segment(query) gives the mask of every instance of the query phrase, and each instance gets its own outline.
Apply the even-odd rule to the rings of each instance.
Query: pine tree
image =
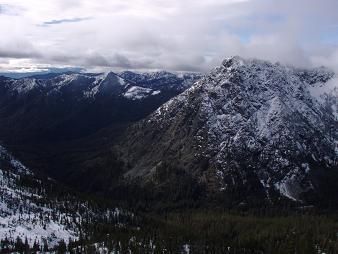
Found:
[[[40,246],[38,241],[37,240],[36,238],[33,245],[33,251],[36,252],[40,251]]]
[[[64,241],[65,240],[61,240],[58,245],[57,248],[57,253],[60,254],[66,253],[67,249],[67,247]]]
[[[43,239],[43,250],[44,252],[48,252],[49,248],[48,249],[48,244],[46,239]]]
[[[25,253],[30,253],[30,248],[27,237],[26,236],[25,241],[24,247]]]
[[[19,236],[16,238],[15,247],[14,245],[14,250],[20,253],[24,253],[25,249],[25,245],[23,244],[22,240]]]

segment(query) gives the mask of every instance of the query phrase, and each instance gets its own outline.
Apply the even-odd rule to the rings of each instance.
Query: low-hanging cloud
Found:
[[[304,67],[322,65],[338,70],[338,1],[334,0],[274,0],[206,0],[202,1],[188,0],[112,0],[93,1],[83,0],[52,0],[48,1],[28,0],[13,0],[0,6],[10,6],[10,10],[17,15],[8,15],[0,11],[0,28],[5,36],[0,42],[0,59],[4,60],[0,68],[10,70],[18,63],[33,66],[78,66],[90,69],[118,68],[123,69],[164,69],[182,71],[206,71],[219,64],[224,57],[235,55],[265,59]],[[15,59],[24,59],[25,61],[15,61]]]

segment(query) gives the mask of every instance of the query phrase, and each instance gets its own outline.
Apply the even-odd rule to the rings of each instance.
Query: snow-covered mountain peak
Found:
[[[296,76],[303,82],[310,84],[320,83],[324,83],[333,78],[335,74],[333,71],[323,66],[309,69],[302,68],[298,68],[290,65],[284,65],[278,62],[277,63],[273,63],[269,61],[252,58],[243,58],[239,56],[233,56],[235,57],[230,57],[223,60],[221,67],[225,67],[226,70],[230,71],[236,70],[245,72],[246,71],[252,72],[253,71],[261,71],[267,69],[274,69],[275,71],[279,70],[281,72],[288,73]],[[215,68],[215,72],[219,71],[220,67]]]
[[[110,72],[104,74],[104,77],[101,83],[102,83],[102,85],[108,84],[111,85],[119,85],[124,86],[126,83],[126,81],[120,77],[115,73],[110,71]]]
[[[319,79],[325,82],[329,80],[333,77],[333,73],[326,69],[322,68],[310,70],[305,70],[279,64],[280,63],[273,64],[267,61],[254,59],[245,59],[238,56],[227,58],[223,61],[221,66],[217,67],[208,75],[203,78],[184,93],[180,95],[182,98],[197,91],[205,91],[214,95],[218,94],[221,98],[227,95],[229,91],[237,90],[237,92],[232,93],[231,96],[242,100],[241,96],[243,96],[243,100],[250,100],[254,104],[271,101],[274,97],[285,97],[289,96],[297,99],[305,93],[307,97],[313,80]],[[172,100],[180,100],[176,98]],[[210,94],[205,95],[209,96]]]
[[[161,140],[163,147],[156,145],[166,152],[171,147],[179,147],[180,151],[178,157],[172,158],[182,167],[187,167],[187,162],[180,159],[192,154],[199,160],[207,161],[208,170],[213,171],[217,180],[217,172],[221,172],[224,177],[219,183],[219,189],[225,191],[243,184],[247,181],[246,177],[253,174],[257,176],[259,182],[264,181],[267,185],[272,186],[284,196],[298,200],[302,198],[303,193],[314,189],[314,183],[310,179],[310,172],[316,168],[323,171],[336,167],[335,141],[337,137],[332,128],[334,121],[333,112],[317,102],[310,91],[314,81],[326,83],[333,77],[332,72],[324,68],[306,70],[260,60],[233,57],[224,60],[221,65],[200,80],[188,90],[170,100],[149,117],[142,128],[147,131],[141,131],[140,139],[144,139],[145,132],[149,131],[152,140]],[[147,162],[140,158],[135,167],[128,175],[149,174],[144,172],[145,168],[153,169],[160,161]],[[180,143],[187,138],[186,142],[194,145],[188,149]],[[154,138],[154,134],[149,129],[158,129],[159,138]],[[196,163],[191,159],[190,169],[196,167]],[[142,144],[150,150],[154,147],[150,144]],[[205,179],[205,173],[193,173],[202,174],[200,180]],[[173,137],[181,137],[181,141],[174,140]],[[158,159],[158,151],[153,155]],[[152,153],[151,150],[143,153]],[[170,147],[165,146],[170,143]]]
[[[111,94],[120,95],[124,90],[128,84],[125,80],[113,72],[108,72],[98,76],[93,83],[89,91],[86,92],[86,95],[90,97],[94,96],[98,94]]]

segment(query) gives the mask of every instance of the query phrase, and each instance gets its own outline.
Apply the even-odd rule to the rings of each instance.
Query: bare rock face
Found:
[[[317,90],[321,90],[334,79],[334,73],[324,68],[305,70],[258,60],[248,60],[237,57],[224,59],[221,66],[217,67],[187,90],[169,101],[143,121],[130,128],[126,136],[117,148],[126,165],[125,174],[126,179],[137,179],[143,182],[152,182],[160,185],[159,176],[161,172],[173,167],[194,179],[210,193],[231,193],[242,192],[247,194],[259,193],[267,198],[273,193],[297,201],[317,200],[334,190],[327,187],[333,175],[337,175],[337,154],[335,150],[337,139],[337,108],[336,85],[325,93],[318,95]]]

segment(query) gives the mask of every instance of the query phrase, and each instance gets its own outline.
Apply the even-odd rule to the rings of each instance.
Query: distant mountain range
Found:
[[[171,98],[190,86],[201,76],[197,74],[187,74],[180,76],[164,72],[148,74],[140,74],[123,72],[120,76],[111,72],[106,74],[81,74],[75,73],[58,75],[50,78],[40,76],[20,79],[13,79],[2,77],[0,81],[0,117],[1,121],[0,128],[4,137],[7,133],[7,138],[34,139],[34,143],[39,139],[55,139],[76,138],[90,134],[110,124],[121,125],[141,119]]]
[[[90,74],[68,73],[49,78],[39,76],[20,79],[15,79],[0,77],[0,138],[9,149],[13,151],[33,169],[47,174],[54,177],[62,177],[70,182],[75,178],[80,177],[77,173],[79,168],[84,171],[83,163],[96,157],[101,153],[105,154],[111,150],[107,146],[119,137],[128,126],[145,117],[167,101],[188,88],[201,77],[201,74],[192,73],[174,74],[162,71],[153,73],[142,73],[124,72],[117,74],[112,72],[101,74]],[[81,177],[87,178],[86,174],[81,173]]]
[[[59,75],[65,74],[78,73],[82,72],[85,70],[83,68],[75,67],[66,67],[64,68],[50,68],[27,72],[23,71],[24,72],[16,71],[10,71],[0,72],[0,76],[17,79],[30,77],[43,78],[50,78],[55,77]]]

